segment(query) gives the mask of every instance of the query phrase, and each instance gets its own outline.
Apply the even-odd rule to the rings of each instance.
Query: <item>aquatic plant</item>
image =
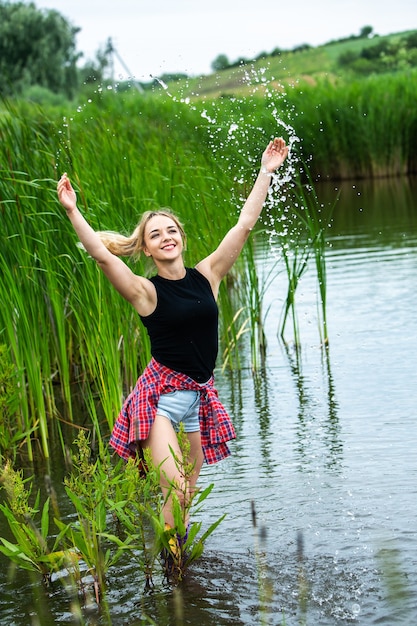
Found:
[[[308,256],[310,251],[305,244],[289,250],[284,247],[283,252],[283,259],[287,275],[287,293],[280,323],[279,334],[283,341],[288,317],[291,311],[292,319],[293,340],[297,351],[301,343],[298,325],[296,305],[296,292],[299,282],[307,267]]]
[[[188,460],[191,446],[181,423],[177,436],[181,453],[180,459],[171,448],[177,468],[183,478],[182,486],[171,482],[164,500],[160,493],[160,474],[163,468],[154,466],[148,449],[143,449],[140,463],[129,461],[123,471],[124,477],[118,483],[118,491],[108,509],[117,517],[124,535],[128,538],[129,554],[138,559],[145,576],[145,590],[153,587],[153,574],[155,570],[155,561],[161,557],[162,571],[170,582],[176,583],[182,580],[190,564],[202,555],[205,542],[226,516],[223,515],[201,534],[202,523],[198,521],[189,522],[190,515],[198,515],[204,502],[214,488],[213,483],[202,490],[197,488],[190,492],[189,483],[194,470],[194,464]],[[163,514],[163,505],[169,500],[171,501],[175,527],[167,527]]]
[[[81,429],[75,443],[76,451],[71,453],[71,471],[64,481],[66,494],[72,503],[76,512],[77,520],[66,523],[55,517],[55,522],[59,529],[62,542],[79,555],[79,563],[85,564],[88,574],[92,576],[96,602],[100,603],[100,597],[105,591],[106,575],[109,568],[116,563],[125,553],[129,546],[130,538],[123,541],[109,531],[108,513],[107,509],[116,484],[121,480],[120,471],[121,462],[114,468],[110,461],[110,452],[102,448],[97,459],[92,458],[92,452],[88,436],[85,431]],[[83,585],[83,577],[80,570],[75,573],[78,581]]]
[[[144,577],[144,590],[152,589],[156,561],[163,549],[169,552],[173,564],[168,573],[162,561],[163,572],[172,583],[180,581],[191,563],[201,556],[205,541],[221,522],[224,514],[201,534],[201,521],[193,521],[187,529],[186,524],[191,508],[197,514],[214,485],[177,497],[178,485],[171,485],[175,525],[173,529],[166,529],[162,513],[163,500],[160,493],[160,468],[153,467],[149,452],[144,449],[142,459],[112,462],[110,450],[99,442],[96,455],[92,450],[90,436],[81,428],[74,444],[74,450],[69,453],[70,469],[64,481],[66,494],[75,514],[69,515],[67,520],[62,519],[57,503],[55,491],[51,481],[46,481],[49,493],[42,507],[40,490],[31,506],[33,478],[25,482],[22,471],[14,470],[9,462],[2,468],[0,478],[7,500],[0,508],[8,523],[17,543],[0,536],[0,551],[21,568],[40,573],[48,586],[54,573],[61,580],[68,580],[72,588],[81,592],[85,600],[90,596],[90,588],[97,604],[106,603],[106,583],[109,571],[122,557],[136,560]],[[193,464],[175,459],[187,485],[193,470]],[[189,454],[188,437],[181,431],[178,438],[183,455]],[[52,517],[59,532],[54,538],[50,525]],[[173,539],[178,549],[172,551]]]
[[[22,441],[28,434],[22,428],[19,412],[19,399],[17,383],[17,374],[15,366],[10,358],[10,350],[4,345],[0,343],[0,457],[9,458],[13,461],[16,458],[17,448]]]
[[[61,538],[59,534],[51,543],[49,523],[50,498],[46,499],[42,507],[40,507],[40,491],[37,492],[33,505],[29,504],[32,492],[32,480],[24,480],[22,471],[13,469],[9,461],[1,468],[0,483],[6,494],[6,501],[0,504],[0,509],[7,521],[16,543],[12,543],[8,539],[1,537],[0,551],[13,562],[23,569],[40,573],[45,583],[49,584],[53,573],[78,559],[73,550],[61,550]],[[40,523],[37,521],[40,514]]]
[[[318,290],[319,335],[323,346],[329,342],[327,322],[327,291],[326,268],[326,250],[327,242],[326,233],[331,224],[333,212],[337,202],[337,197],[329,208],[321,205],[311,179],[310,169],[306,166],[304,170],[309,181],[306,185],[300,185],[297,190],[297,206],[301,206],[301,210],[296,212],[304,227],[303,231],[308,241],[302,246],[304,250],[303,260],[298,270],[297,279],[304,273],[309,256],[313,256],[315,265]],[[298,252],[300,246],[295,248]]]
[[[157,554],[154,548],[153,527],[152,522],[154,518],[159,519],[162,507],[159,483],[159,468],[154,467],[148,449],[143,449],[136,459],[130,458],[120,470],[119,480],[115,482],[112,495],[108,503],[108,510],[117,523],[114,533],[128,543],[128,557],[138,562],[140,569],[143,573],[145,582],[145,590],[152,588]]]

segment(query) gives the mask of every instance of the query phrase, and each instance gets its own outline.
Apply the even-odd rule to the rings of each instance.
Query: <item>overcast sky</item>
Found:
[[[119,63],[115,64],[117,78],[126,79],[131,75],[140,80],[170,72],[181,72],[191,76],[210,73],[212,61],[220,54],[225,54],[231,63],[241,57],[252,58],[264,51],[269,53],[276,47],[287,49],[305,43],[315,46],[343,37],[359,33],[363,26],[371,25],[375,34],[383,35],[417,28],[417,0],[283,0],[210,0],[206,3],[199,0],[34,0],[36,7],[55,9],[81,30],[77,37],[77,49],[84,53],[84,59],[94,59],[96,52],[110,37],[126,68]]]

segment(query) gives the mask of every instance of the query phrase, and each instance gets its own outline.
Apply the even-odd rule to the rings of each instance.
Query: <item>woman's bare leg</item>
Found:
[[[190,459],[185,460],[194,463],[194,470],[187,486],[185,480],[178,467],[171,451],[182,463],[182,455],[176,433],[169,419],[157,414],[148,438],[142,445],[150,450],[153,463],[156,467],[160,467],[160,477],[161,489],[165,500],[163,511],[165,522],[174,528],[171,498],[167,496],[173,484],[178,485],[177,494],[181,503],[185,504],[184,499],[195,487],[203,461],[203,454],[201,446],[200,432],[187,433],[190,443]]]
[[[203,451],[201,445],[201,440],[200,431],[195,432],[187,433],[188,438],[190,442],[190,457],[189,462],[192,462],[194,465],[194,470],[192,475],[190,478],[190,490],[194,490],[199,476],[204,459]]]

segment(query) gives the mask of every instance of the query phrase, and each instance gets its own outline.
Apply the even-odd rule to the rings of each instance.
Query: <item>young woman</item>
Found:
[[[124,405],[113,429],[110,444],[123,459],[136,455],[138,448],[149,448],[154,465],[161,467],[161,488],[165,497],[164,516],[167,525],[174,526],[170,493],[173,485],[177,485],[180,498],[195,487],[203,461],[214,463],[230,454],[226,442],[235,437],[233,425],[218,397],[213,382],[213,374],[218,348],[218,311],[216,303],[220,282],[232,267],[262,210],[273,173],[284,162],[289,150],[283,138],[277,138],[269,143],[262,155],[260,172],[235,224],[224,237],[217,248],[193,268],[184,267],[183,255],[185,237],[181,224],[173,214],[166,210],[146,212],[130,238],[107,232],[94,232],[76,206],[76,195],[66,174],[57,183],[58,196],[82,244],[120,294],[134,306],[149,334],[152,358]],[[181,458],[176,432],[181,421],[190,443],[190,462],[194,463],[194,471],[189,485],[185,485],[172,454]],[[141,252],[153,260],[157,273],[151,280],[135,274],[118,256],[134,256]]]

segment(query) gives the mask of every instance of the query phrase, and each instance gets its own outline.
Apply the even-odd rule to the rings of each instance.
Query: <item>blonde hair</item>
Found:
[[[178,228],[182,238],[184,246],[186,245],[186,237],[183,226],[177,217],[168,209],[163,209],[146,211],[130,236],[126,236],[112,231],[99,231],[97,233],[103,243],[112,254],[119,256],[138,258],[145,247],[145,229],[147,224],[150,219],[156,216],[164,216],[173,220]]]

